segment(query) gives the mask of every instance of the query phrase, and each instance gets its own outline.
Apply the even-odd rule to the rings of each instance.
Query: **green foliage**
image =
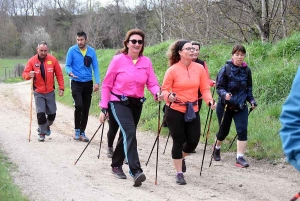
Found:
[[[297,40],[300,35],[296,33],[291,37],[286,39],[275,44],[262,44],[259,42],[254,42],[248,45],[245,45],[247,52],[246,62],[248,63],[252,73],[253,83],[253,93],[259,106],[249,115],[249,121],[248,132],[249,136],[247,154],[258,159],[266,158],[271,160],[282,156],[281,143],[278,132],[280,128],[280,123],[278,119],[281,112],[281,107],[285,99],[289,92],[294,76],[299,64],[300,53],[297,49]],[[200,58],[206,60],[209,68],[211,78],[214,79],[220,69],[225,63],[225,61],[231,59],[231,52],[233,45],[220,44],[201,47],[201,54]],[[156,74],[161,85],[162,83],[164,74],[168,66],[166,55],[167,50],[172,41],[168,41],[155,46],[145,48],[144,55],[148,56],[151,60]],[[158,125],[158,103],[153,100],[153,96],[145,89],[145,96],[147,99],[144,105],[142,114],[139,125],[139,129],[155,132],[156,134]],[[98,50],[97,53],[100,65],[101,77],[103,79],[108,66],[116,50]],[[214,137],[219,128],[216,116],[214,111],[208,140],[211,145],[214,141]],[[97,93],[93,95],[91,110],[91,114],[98,116],[100,112],[98,104],[100,99],[99,94]],[[229,134],[222,146],[226,151],[236,134],[234,123],[233,123]],[[204,103],[200,113],[201,118],[202,132],[206,121],[208,108]],[[66,89],[64,98],[57,98],[71,106],[73,102],[70,91]],[[161,135],[168,136],[168,129],[163,127]],[[236,143],[234,143],[230,151],[236,151]],[[201,142],[205,142],[205,137],[201,136]],[[163,116],[162,111],[160,114],[160,119],[162,122]],[[161,111],[164,104],[165,103],[161,103]],[[213,98],[217,99],[216,92]],[[65,74],[67,82],[69,78]],[[288,44],[286,47],[282,44]]]
[[[58,51],[52,51],[50,52],[56,59],[60,61],[64,61],[65,60],[66,52],[64,50],[60,50]]]
[[[7,157],[5,157],[1,151],[0,149],[0,200],[20,201],[29,201],[29,199],[22,195],[22,194],[19,188],[14,184],[12,179],[9,173],[10,173],[10,171],[15,169],[15,165],[11,163]]]
[[[289,37],[282,40],[277,43],[276,46],[274,46],[270,52],[270,56],[275,57],[285,57],[290,58],[294,56],[294,54],[299,53],[300,49],[300,34],[299,32],[295,32],[294,34]]]

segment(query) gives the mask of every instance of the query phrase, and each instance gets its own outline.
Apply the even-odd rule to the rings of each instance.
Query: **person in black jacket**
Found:
[[[217,161],[221,160],[220,153],[221,144],[229,133],[230,127],[233,119],[235,123],[238,138],[237,143],[237,149],[236,166],[241,167],[249,167],[248,162],[244,158],[244,153],[246,148],[247,142],[248,113],[247,101],[251,104],[251,108],[254,109],[257,105],[252,93],[252,78],[251,71],[246,62],[244,62],[246,51],[245,47],[241,45],[234,45],[232,52],[232,59],[226,62],[219,72],[217,78],[216,87],[218,95],[219,96],[216,111],[220,128],[216,136],[217,138],[213,153],[213,158]]]
[[[207,61],[201,60],[199,59],[200,51],[200,47],[201,47],[200,43],[196,41],[193,41],[191,42],[193,46],[195,49],[193,57],[193,61],[202,65],[207,73],[209,80],[208,79],[210,87],[215,87],[215,80],[211,79],[210,76],[207,63],[205,62]],[[202,95],[199,90],[198,92],[199,100],[198,99],[199,113],[201,108],[202,102]]]

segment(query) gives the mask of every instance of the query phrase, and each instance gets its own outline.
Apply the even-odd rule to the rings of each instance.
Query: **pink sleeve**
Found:
[[[110,63],[108,69],[106,73],[106,76],[104,77],[101,89],[101,99],[99,103],[99,106],[102,108],[108,108],[108,104],[111,91],[112,87],[113,87],[114,81],[116,77],[116,71],[118,60],[119,59],[113,58]]]
[[[156,93],[160,91],[160,87],[158,81],[154,72],[153,67],[151,61],[149,61],[150,63],[149,70],[149,74],[148,79],[146,85],[148,90],[153,94],[154,98],[155,98]]]

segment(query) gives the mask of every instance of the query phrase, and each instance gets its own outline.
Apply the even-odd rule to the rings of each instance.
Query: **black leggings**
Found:
[[[173,159],[180,159],[184,156],[182,156],[182,151],[186,153],[190,153],[194,151],[198,144],[200,139],[200,122],[199,113],[195,111],[196,118],[191,122],[185,122],[184,119],[184,113],[169,108],[167,111],[167,116],[166,118],[167,122],[171,135],[173,139],[172,156]]]
[[[109,103],[108,110],[109,119],[108,124],[109,122],[109,128],[107,134],[108,147],[113,147],[113,143],[114,141],[119,128],[119,126],[112,113],[111,108]],[[123,135],[122,134],[120,129],[119,135]]]

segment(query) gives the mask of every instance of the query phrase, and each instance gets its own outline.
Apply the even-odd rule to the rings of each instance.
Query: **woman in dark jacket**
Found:
[[[213,154],[214,159],[217,161],[221,160],[220,154],[220,150],[222,142],[226,138],[229,133],[230,127],[233,119],[235,123],[238,138],[237,143],[237,149],[236,166],[241,167],[247,167],[249,166],[248,162],[244,159],[244,153],[246,148],[247,142],[248,113],[247,100],[250,104],[253,110],[257,105],[253,96],[252,91],[252,78],[251,71],[248,66],[244,61],[246,53],[245,47],[241,45],[237,45],[233,47],[232,54],[232,59],[226,62],[219,72],[217,78],[216,88],[219,96],[216,110],[219,124],[220,128],[216,136],[217,138],[214,149]]]

